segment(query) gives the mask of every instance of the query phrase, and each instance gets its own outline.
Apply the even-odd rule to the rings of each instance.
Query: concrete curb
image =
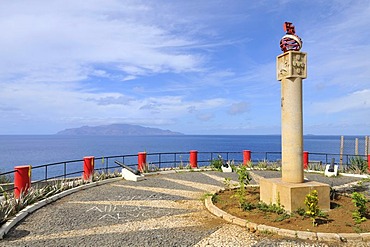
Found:
[[[77,192],[90,188],[101,185],[117,181],[122,180],[122,177],[118,177],[116,178],[112,178],[85,184],[66,190],[37,202],[26,207],[20,211],[12,218],[2,225],[0,229],[0,240],[3,239],[4,235],[8,233],[10,229],[16,225],[16,224],[22,220],[28,215],[44,206],[53,202],[61,198],[71,194]]]
[[[252,232],[259,231],[267,231],[282,236],[302,239],[303,240],[316,240],[320,241],[341,242],[353,242],[370,241],[370,233],[329,233],[300,231],[278,228],[276,227],[253,223],[248,221],[229,214],[220,209],[213,204],[212,200],[212,196],[207,196],[205,199],[205,206],[210,212],[218,217],[222,218],[226,221],[243,227],[246,227],[248,231]],[[220,192],[224,190],[220,190]]]

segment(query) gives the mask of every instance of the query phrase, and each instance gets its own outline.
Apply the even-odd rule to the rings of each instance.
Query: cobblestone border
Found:
[[[29,205],[20,211],[12,218],[2,225],[0,229],[0,240],[4,238],[5,234],[7,234],[11,228],[15,226],[16,224],[22,220],[28,215],[44,206],[53,202],[68,195],[90,188],[101,185],[117,181],[124,179],[122,177],[118,177],[116,178],[112,178],[93,182],[75,187],[61,192],[50,197],[44,199],[33,204]]]
[[[220,209],[213,204],[212,200],[212,196],[207,196],[205,199],[205,206],[210,212],[218,217],[222,218],[226,221],[246,228],[250,232],[263,231],[267,231],[282,236],[302,239],[303,240],[311,240],[337,242],[353,242],[370,241],[370,233],[329,233],[300,231],[290,230],[261,224],[257,224],[244,219],[239,218],[228,213]],[[217,192],[225,191],[222,189]]]

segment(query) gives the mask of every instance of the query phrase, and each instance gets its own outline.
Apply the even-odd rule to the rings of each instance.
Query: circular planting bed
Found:
[[[299,210],[290,214],[281,211],[279,205],[267,205],[260,202],[259,187],[253,187],[247,186],[244,209],[240,206],[240,202],[235,189],[222,190],[216,193],[206,201],[207,208],[213,213],[220,217],[222,217],[226,220],[246,227],[250,230],[255,231],[255,230],[272,232],[280,235],[305,239],[332,241],[366,241],[370,240],[370,218],[368,214],[362,223],[355,223],[352,212],[356,211],[352,198],[343,194],[336,194],[335,198],[331,198],[331,210],[321,217],[316,218],[316,224],[314,225],[312,219],[305,215],[305,209]],[[370,204],[368,201],[365,206],[369,208]]]

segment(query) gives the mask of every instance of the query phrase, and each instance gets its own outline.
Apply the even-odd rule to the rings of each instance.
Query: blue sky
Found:
[[[63,129],[87,125],[92,126],[115,123],[127,123],[172,130],[188,134],[280,134],[280,84],[277,80],[275,68],[276,56],[280,54],[279,42],[284,33],[283,24],[286,20],[294,23],[297,33],[303,40],[303,51],[308,53],[308,78],[303,82],[304,102],[304,134],[324,134],[365,135],[370,133],[370,1],[287,0],[269,1],[228,0],[140,1],[109,0],[59,1],[13,1],[0,2],[0,134],[52,134]]]

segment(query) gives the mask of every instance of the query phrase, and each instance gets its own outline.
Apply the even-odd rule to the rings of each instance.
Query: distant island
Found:
[[[88,136],[86,135],[96,136],[100,135],[101,136],[129,136],[160,135],[184,135],[178,132],[173,132],[169,130],[164,130],[157,128],[143,127],[143,126],[127,124],[112,124],[110,125],[104,125],[91,127],[89,126],[82,126],[84,127],[66,129],[58,132],[57,135],[81,135]]]

